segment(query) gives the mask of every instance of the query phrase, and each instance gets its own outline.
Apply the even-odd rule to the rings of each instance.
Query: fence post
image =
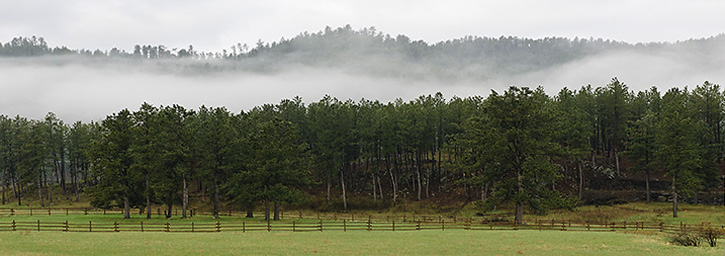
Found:
[[[70,209],[66,208],[66,215],[69,215],[69,210]]]
[[[65,230],[63,231],[68,232],[69,230],[69,224],[67,220],[65,222]]]
[[[92,232],[92,221],[89,221],[89,232]]]
[[[372,230],[372,226],[371,219],[370,216],[367,223],[367,230],[370,231]]]
[[[445,222],[443,219],[441,222],[442,227],[442,231],[445,231]]]
[[[84,208],[84,215],[88,215],[88,209],[86,208]]]
[[[119,229],[118,224],[115,220],[114,222],[114,232],[119,232]]]
[[[221,232],[221,225],[219,221],[217,221],[216,226],[216,232]]]
[[[242,229],[243,233],[247,232],[246,231],[246,226],[244,220],[243,222]]]
[[[12,208],[10,209],[11,213],[11,216],[14,216],[14,211],[15,213],[14,208]]]
[[[170,224],[171,223],[167,222],[165,224],[165,232],[170,232]]]
[[[590,223],[589,225],[588,220],[586,223],[587,231],[590,231]]]
[[[625,228],[622,228],[626,230],[627,229],[627,225],[626,221],[623,222],[623,227]]]
[[[660,232],[661,232],[665,231],[662,229],[664,229],[663,224],[663,222],[660,222],[659,224],[660,228]]]
[[[12,231],[16,231],[16,223],[14,219],[12,222],[11,228],[12,226]]]
[[[343,231],[346,232],[346,221],[347,220],[343,219]]]
[[[611,231],[615,231],[616,222],[612,222],[611,229]]]
[[[303,212],[299,211],[299,219],[302,219],[302,213]]]
[[[393,220],[392,223],[392,231],[395,231],[395,220]]]
[[[267,221],[267,228],[268,232],[271,232],[271,224],[269,218]]]
[[[321,233],[323,231],[323,227],[322,220],[319,220],[319,229]]]
[[[419,231],[421,230],[421,223],[419,220],[416,225],[416,230]]]
[[[40,225],[40,220],[37,220],[37,231],[40,231],[41,230]]]
[[[292,223],[292,228],[293,230],[291,231],[296,232],[296,227],[295,220],[293,220]]]
[[[50,217],[51,213],[51,209],[50,208],[46,209],[48,210],[48,214]]]
[[[103,209],[103,215],[107,214],[106,213],[106,209]]]
[[[30,216],[32,216],[33,215],[32,206],[30,209]]]

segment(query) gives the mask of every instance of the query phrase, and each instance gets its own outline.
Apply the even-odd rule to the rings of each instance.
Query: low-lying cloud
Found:
[[[453,74],[444,78],[403,77],[372,75],[362,70],[340,67],[289,66],[273,72],[252,72],[233,69],[186,75],[176,70],[168,70],[169,63],[122,61],[78,61],[41,58],[11,59],[0,59],[0,114],[11,116],[18,115],[36,119],[43,118],[47,112],[53,112],[66,122],[99,120],[124,108],[135,110],[144,102],[159,105],[179,104],[194,109],[200,106],[224,106],[232,112],[245,111],[257,106],[299,96],[307,103],[317,101],[326,94],[342,99],[359,100],[363,98],[388,102],[400,98],[410,100],[419,96],[441,92],[449,99],[454,96],[488,95],[491,89],[500,91],[511,85],[535,87],[542,85],[549,95],[554,95],[563,87],[577,89],[584,85],[603,86],[616,76],[636,92],[656,85],[663,92],[672,87],[693,87],[707,80],[716,83],[725,82],[725,57],[711,56],[704,60],[697,56],[659,52],[647,53],[622,51],[603,53],[542,70],[520,74],[495,76],[486,79],[468,78],[470,70],[445,70],[441,73]]]

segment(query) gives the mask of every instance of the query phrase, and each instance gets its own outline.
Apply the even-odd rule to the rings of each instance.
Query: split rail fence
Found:
[[[574,223],[562,221],[540,221],[520,225],[515,223],[503,222],[476,223],[468,221],[454,223],[440,222],[399,222],[347,221],[326,221],[320,220],[316,222],[291,220],[291,222],[232,222],[176,223],[140,222],[136,223],[122,222],[92,222],[82,223],[76,222],[20,221],[13,220],[8,222],[0,222],[0,231],[52,231],[75,232],[226,232],[281,231],[304,232],[341,231],[384,231],[459,230],[550,230],[573,231],[594,231],[609,232],[621,230],[643,230],[672,233],[694,230],[701,226],[684,224],[678,225],[666,225],[662,223],[655,224],[640,222],[614,222],[606,224]],[[725,225],[716,227],[725,229]]]

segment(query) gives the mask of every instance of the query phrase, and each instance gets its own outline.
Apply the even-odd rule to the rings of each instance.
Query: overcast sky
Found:
[[[497,37],[503,35],[537,38],[550,36],[603,38],[631,42],[672,41],[713,36],[725,32],[725,1],[711,0],[555,0],[543,1],[503,0],[496,1],[464,0],[433,1],[429,0],[355,0],[264,0],[246,1],[218,0],[66,0],[62,1],[52,0],[4,0],[0,12],[0,42],[6,42],[17,36],[44,36],[52,46],[63,45],[73,48],[98,49],[106,50],[114,47],[131,50],[135,44],[163,44],[170,48],[194,45],[197,50],[218,51],[237,43],[253,44],[259,39],[268,42],[292,37],[303,31],[316,32],[327,26],[338,27],[350,24],[356,29],[374,26],[380,31],[393,35],[404,34],[412,38],[433,42],[471,35]]]
[[[2,0],[0,11],[0,42],[7,42],[17,36],[42,36],[53,46],[63,45],[75,49],[106,50],[116,47],[130,51],[135,44],[165,45],[170,49],[193,45],[197,50],[218,52],[237,43],[253,44],[260,39],[266,42],[292,37],[304,31],[317,32],[328,26],[335,28],[349,24],[356,29],[374,26],[380,31],[393,35],[404,34],[415,40],[421,39],[432,43],[470,35],[496,37],[509,36],[540,38],[549,36],[611,39],[630,42],[674,41],[713,36],[725,32],[725,1],[705,0],[674,1],[666,0],[560,0],[539,1],[407,0],[400,1],[378,0],[357,1],[343,0],[280,1],[184,0]],[[725,81],[725,55],[714,54],[709,62],[672,56],[648,55],[623,52],[592,56],[564,65],[530,73],[490,80],[455,82],[401,80],[327,69],[297,69],[278,74],[228,73],[194,77],[141,71],[144,67],[135,68],[77,63],[56,66],[45,63],[43,58],[24,60],[0,59],[0,114],[25,116],[38,119],[52,111],[67,122],[97,120],[123,108],[136,109],[144,102],[167,105],[178,104],[195,109],[201,105],[226,107],[234,112],[300,95],[306,102],[317,101],[326,94],[343,99],[377,99],[386,102],[399,98],[406,100],[440,91],[448,98],[454,96],[487,95],[491,89],[501,90],[510,85],[543,86],[551,95],[563,87],[576,88],[588,84],[603,86],[616,76],[636,90],[642,90],[656,84],[663,91],[671,87],[693,86],[708,80],[718,83]]]

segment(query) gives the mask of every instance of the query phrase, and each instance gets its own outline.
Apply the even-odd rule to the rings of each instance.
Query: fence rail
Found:
[[[462,218],[455,216],[405,214],[401,215],[393,215],[342,213],[318,213],[310,214],[306,212],[298,211],[280,211],[280,215],[281,219],[304,219],[325,220],[342,221],[344,220],[353,222],[373,220],[379,222],[433,222],[438,223],[443,222],[454,223],[467,221],[471,218]],[[9,216],[41,216],[64,215],[100,215],[123,214],[123,209],[116,208],[112,209],[86,208],[41,208],[24,207],[20,208],[0,208],[0,216],[4,215]],[[227,210],[218,212],[220,216],[235,217],[244,217],[248,213],[245,211],[239,211]],[[212,216],[214,212],[191,209],[187,213],[189,217],[198,216]],[[506,214],[499,214],[497,215],[490,215],[477,219],[485,222],[490,221],[501,221]],[[162,216],[166,215],[166,211],[161,208],[152,208],[151,213],[155,216]],[[136,215],[141,211],[138,209],[131,209],[132,215]],[[179,216],[181,212],[177,209],[171,213],[175,216]],[[254,212],[254,216],[262,216],[263,212]]]
[[[663,223],[625,222],[599,223],[574,223],[562,221],[537,221],[533,223],[521,224],[506,222],[494,222],[484,223],[467,221],[454,223],[438,222],[397,222],[349,221],[345,220],[337,221],[298,222],[294,220],[290,222],[251,222],[177,223],[140,222],[136,223],[124,222],[94,222],[80,223],[40,221],[13,221],[7,222],[0,222],[0,231],[39,231],[84,232],[238,232],[271,231],[304,232],[341,231],[390,231],[453,230],[549,230],[572,231],[593,231],[608,232],[626,230],[644,230],[669,233],[674,233],[694,230],[703,226],[715,227],[725,229],[725,225],[712,225],[705,223],[698,225],[667,225]]]

